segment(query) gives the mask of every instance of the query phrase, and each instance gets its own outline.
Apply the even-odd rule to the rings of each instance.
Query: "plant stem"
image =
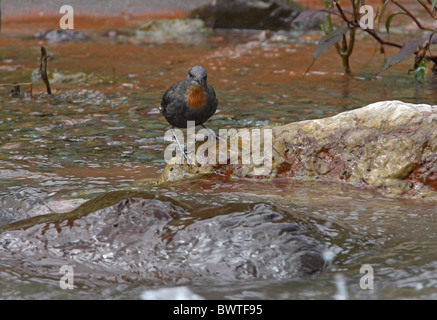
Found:
[[[382,45],[388,45],[393,46],[398,48],[402,48],[402,45],[388,41],[386,41],[381,38],[372,30],[368,29],[364,29],[364,31],[366,31],[368,33],[376,40]]]
[[[356,30],[354,27],[353,30],[352,28],[350,32],[349,45],[347,54],[349,57],[352,53],[354,47],[355,41],[355,36]]]
[[[348,23],[348,27],[351,23],[351,21],[349,21],[342,9],[339,3],[337,2],[336,1],[336,6],[338,10],[339,11],[341,16],[346,23]]]
[[[437,19],[437,15],[435,15],[429,7],[424,3],[423,2],[422,0],[418,0],[418,1],[425,9],[434,19]],[[430,4],[432,4],[431,2]]]
[[[396,5],[406,13],[416,24],[420,29],[430,31],[435,31],[432,29],[424,27],[414,15],[407,9],[402,5],[396,1],[394,0],[391,1],[391,2]]]
[[[349,35],[349,43],[347,43],[346,38],[346,36],[343,36],[343,47],[340,53],[342,59],[343,65],[344,70],[347,75],[351,75],[352,72],[350,66],[350,61],[349,59],[352,53],[354,47],[355,41],[355,35],[356,29],[351,27]]]

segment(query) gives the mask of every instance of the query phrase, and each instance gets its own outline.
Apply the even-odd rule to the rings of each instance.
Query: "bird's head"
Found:
[[[205,86],[207,83],[207,73],[206,69],[201,66],[193,66],[189,71],[187,77],[187,81],[189,82],[190,86],[198,86],[200,85]]]

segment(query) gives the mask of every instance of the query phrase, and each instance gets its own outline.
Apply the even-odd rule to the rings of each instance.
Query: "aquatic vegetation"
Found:
[[[409,10],[406,6],[395,0],[382,0],[376,12],[376,19],[373,21],[373,8],[365,5],[364,1],[360,0],[352,0],[348,11],[338,0],[324,0],[324,9],[307,11],[299,15],[292,23],[296,23],[311,19],[320,14],[325,13],[325,22],[320,27],[326,34],[320,41],[313,55],[313,62],[310,66],[307,71],[312,67],[317,58],[331,47],[334,46],[338,54],[341,58],[344,70],[346,74],[352,74],[350,63],[350,58],[354,50],[357,38],[356,33],[358,31],[364,32],[372,38],[378,43],[380,52],[385,58],[385,62],[381,69],[383,71],[404,60],[414,54],[415,56],[415,61],[413,70],[417,70],[423,59],[437,63],[437,56],[432,55],[429,45],[437,43],[437,37],[434,37],[437,29],[433,29],[421,23],[414,13]],[[405,41],[404,43],[398,43],[385,39],[380,31],[380,25],[388,6],[394,6],[401,11],[391,12],[385,19],[386,36],[389,35],[391,23],[396,16],[400,15],[404,15],[410,18],[415,24],[417,29],[430,33],[422,38]],[[417,1],[428,15],[432,18],[437,20],[437,15],[435,11],[436,2],[418,0]],[[395,47],[400,49],[394,56],[384,56],[387,46]],[[332,17],[338,17],[341,22],[338,26],[334,26]],[[415,72],[416,79],[420,82],[423,77],[423,73]]]

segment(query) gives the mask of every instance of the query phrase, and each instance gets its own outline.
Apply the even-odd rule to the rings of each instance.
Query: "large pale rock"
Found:
[[[426,198],[437,201],[437,106],[408,104],[398,101],[386,101],[372,104],[362,108],[342,113],[333,117],[292,123],[283,126],[271,127],[273,135],[273,146],[272,169],[266,176],[254,175],[255,170],[259,169],[261,165],[249,164],[212,164],[187,166],[178,164],[179,158],[173,158],[167,165],[158,182],[164,182],[186,178],[192,178],[207,174],[220,175],[222,179],[245,178],[271,179],[275,178],[300,179],[307,179],[323,181],[335,181],[378,189],[387,195],[411,198]]]

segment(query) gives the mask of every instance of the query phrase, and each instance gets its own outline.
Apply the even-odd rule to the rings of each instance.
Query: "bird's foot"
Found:
[[[191,163],[188,157],[188,154],[192,152],[193,151],[189,152],[184,152],[183,150],[179,150],[181,154],[181,157],[180,164],[182,164],[184,159],[185,158],[188,165],[189,166],[191,166]]]
[[[172,126],[171,130],[173,134],[174,139],[176,142],[179,150],[181,154],[181,158],[182,156],[186,159],[188,165],[191,166],[191,165],[190,161],[188,157],[188,153],[190,153],[194,151],[194,150],[189,151],[191,152],[186,153],[185,150],[185,144],[183,148],[179,141],[173,127]],[[183,162],[183,158],[182,157],[180,163],[182,164]]]
[[[220,140],[219,141],[223,139],[218,135],[216,134],[215,133],[212,129],[210,129],[203,124],[201,124],[203,128],[204,128],[213,134],[216,138],[216,140]]]

